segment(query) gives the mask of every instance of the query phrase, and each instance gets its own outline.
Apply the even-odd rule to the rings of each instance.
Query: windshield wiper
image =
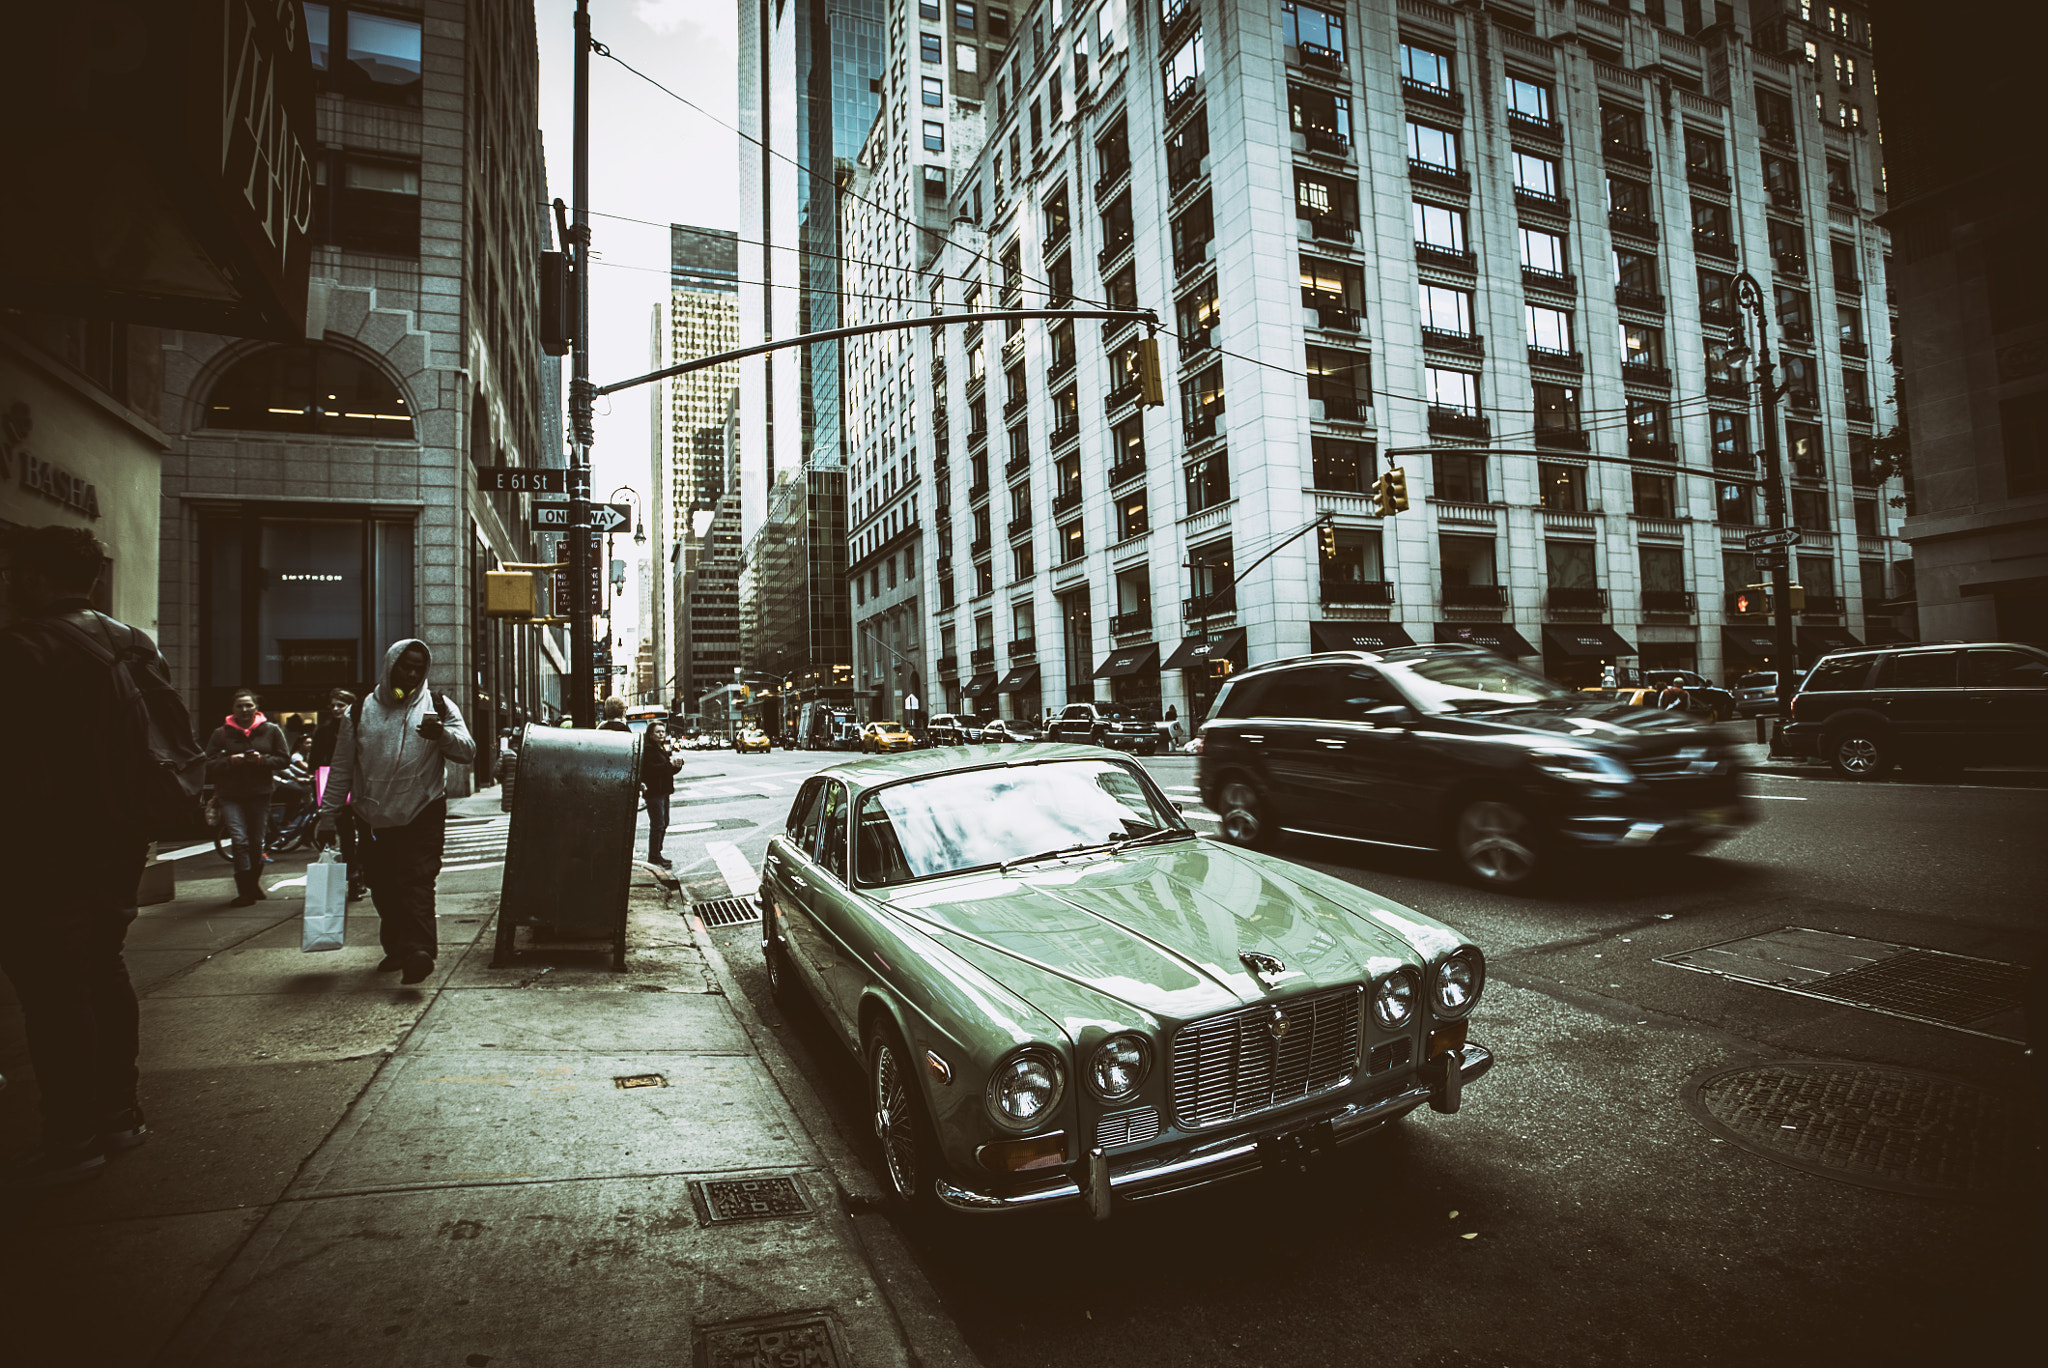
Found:
[[[1012,858],[1003,862],[1000,867],[1000,872],[1007,873],[1015,866],[1023,864],[1047,860],[1088,851],[1108,848],[1112,844],[1108,842],[1089,843],[1084,842],[1065,847],[1052,849],[1034,854]]]
[[[1190,839],[1198,835],[1192,829],[1167,827],[1112,843],[1111,849],[1113,854],[1118,854],[1130,848],[1173,840]]]

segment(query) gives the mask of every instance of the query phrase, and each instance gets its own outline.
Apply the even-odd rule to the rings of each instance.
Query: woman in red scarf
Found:
[[[282,729],[266,719],[252,690],[240,689],[232,696],[232,710],[207,746],[208,773],[229,834],[237,887],[234,906],[245,906],[268,896],[260,887],[268,810],[275,775],[290,766],[290,749]]]

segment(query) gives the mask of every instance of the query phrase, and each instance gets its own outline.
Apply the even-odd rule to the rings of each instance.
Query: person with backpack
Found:
[[[18,997],[41,1101],[42,1146],[9,1167],[6,1186],[25,1191],[92,1178],[102,1173],[108,1153],[139,1145],[149,1133],[138,1098],[139,1008],[122,953],[150,840],[196,827],[203,756],[161,653],[145,633],[91,609],[91,597],[106,557],[100,543],[85,529],[50,526],[16,530],[9,538],[8,600],[16,621],[0,632],[0,709],[18,725],[0,755],[0,852],[9,884],[0,904],[0,965]],[[40,725],[54,707],[66,717],[110,720],[111,725]]]
[[[232,695],[231,710],[207,744],[207,771],[228,832],[237,890],[232,906],[247,906],[268,896],[260,884],[267,840],[267,822],[276,776],[288,769],[292,760],[285,732],[262,713],[256,694],[244,687]]]
[[[431,974],[438,951],[434,887],[442,862],[447,814],[445,765],[473,760],[476,745],[454,703],[426,686],[433,655],[424,641],[406,638],[386,650],[381,681],[370,696],[354,703],[340,721],[316,835],[322,841],[332,836],[346,798],[358,824],[358,850],[365,855],[366,878],[380,921],[380,935],[385,955],[378,972],[402,971],[402,983],[419,983]]]

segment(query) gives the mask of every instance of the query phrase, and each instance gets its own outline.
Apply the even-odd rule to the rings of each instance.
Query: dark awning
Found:
[[[966,695],[978,697],[992,692],[997,681],[997,675],[992,671],[984,671],[975,674],[965,686],[963,691]]]
[[[1549,645],[1565,655],[1587,658],[1603,658],[1638,655],[1637,648],[1605,624],[1545,624],[1542,631]]]
[[[1162,670],[1199,668],[1207,661],[1231,656],[1241,648],[1245,639],[1244,629],[1230,629],[1222,632],[1193,636],[1184,639],[1172,655],[1162,666]]]
[[[1865,644],[1846,629],[1838,626],[1811,626],[1801,625],[1798,629],[1798,642],[1802,658],[1809,662],[1830,651],[1861,648]]]
[[[1093,678],[1119,678],[1157,667],[1158,651],[1156,643],[1147,643],[1141,646],[1120,649],[1111,653],[1093,674]]]
[[[1775,644],[1773,631],[1766,627],[1723,627],[1722,632],[1724,646],[1731,654],[1757,660],[1769,659],[1774,654]]]
[[[1039,667],[1036,663],[1013,667],[997,686],[997,692],[1005,694],[1014,693],[1036,684],[1039,674]]]
[[[1438,623],[1435,627],[1435,640],[1440,643],[1461,643],[1482,646],[1511,657],[1533,656],[1539,653],[1509,625],[1495,623]]]
[[[1375,651],[1415,644],[1402,625],[1388,622],[1367,622],[1338,621],[1311,623],[1311,644],[1314,651],[1341,651],[1352,650]]]

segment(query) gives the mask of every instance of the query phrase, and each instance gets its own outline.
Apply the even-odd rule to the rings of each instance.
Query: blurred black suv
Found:
[[[1300,657],[1246,670],[1227,683],[1203,725],[1196,777],[1204,803],[1219,814],[1225,840],[1261,848],[1288,829],[1369,842],[1447,850],[1482,885],[1508,890],[1530,883],[1562,852],[1631,849],[1691,851],[1754,820],[1733,745],[1716,730],[1681,712],[1618,706],[1560,686],[1484,648],[1432,645]]]
[[[1145,718],[1137,708],[1114,704],[1080,703],[1067,705],[1046,729],[1047,741],[1093,744],[1147,756],[1158,754],[1163,742],[1153,722]]]
[[[1944,643],[1838,652],[1823,658],[1808,675],[1792,702],[1789,722],[1779,733],[1777,752],[1825,759],[1842,778],[1878,779],[1898,763],[1917,776],[1938,777],[1986,763],[2023,764],[2048,762],[2048,649],[2017,643]]]

